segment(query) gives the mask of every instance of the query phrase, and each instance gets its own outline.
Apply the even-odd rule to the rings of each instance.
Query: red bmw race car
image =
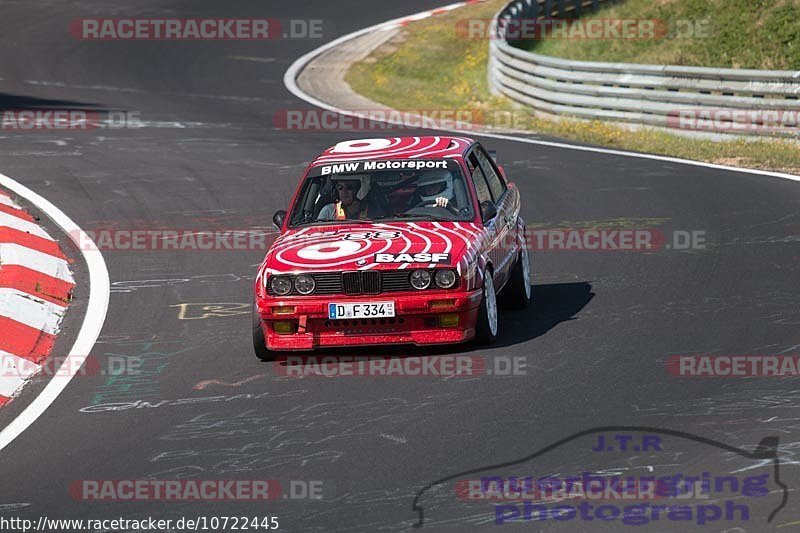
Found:
[[[444,344],[473,340],[487,344],[495,341],[498,331],[498,295],[512,307],[526,307],[531,301],[530,267],[520,209],[520,193],[481,144],[468,138],[431,136],[344,141],[326,150],[309,165],[287,212],[279,210],[272,219],[281,233],[267,253],[256,278],[253,332],[255,354],[262,360],[272,360],[283,351],[310,350],[314,348],[386,344]]]

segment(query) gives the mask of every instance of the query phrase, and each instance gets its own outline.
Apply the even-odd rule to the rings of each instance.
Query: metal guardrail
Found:
[[[506,31],[509,21],[548,18],[574,18],[611,0],[515,0],[498,13],[490,39],[489,80],[492,90],[538,111],[587,119],[619,121],[672,128],[681,127],[681,113],[694,112],[699,118],[711,116],[719,128],[710,133],[758,134],[800,137],[800,71],[779,71],[577,61],[562,59],[521,50],[510,43]]]

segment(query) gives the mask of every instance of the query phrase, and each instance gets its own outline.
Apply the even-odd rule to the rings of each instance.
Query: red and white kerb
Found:
[[[59,327],[75,284],[66,258],[57,243],[35,222],[34,218],[23,210],[5,193],[0,190],[0,405],[7,403],[19,390],[27,380],[41,370],[41,364],[51,353]]]

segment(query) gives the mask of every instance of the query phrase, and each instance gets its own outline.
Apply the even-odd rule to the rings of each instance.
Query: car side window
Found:
[[[473,181],[478,199],[479,204],[482,204],[486,201],[492,202],[492,198],[485,175],[481,168],[475,150],[467,156],[467,159],[469,168],[471,172]]]
[[[489,186],[493,200],[497,202],[502,194],[508,189],[500,174],[496,171],[488,155],[480,148],[475,150],[479,164],[483,171]]]

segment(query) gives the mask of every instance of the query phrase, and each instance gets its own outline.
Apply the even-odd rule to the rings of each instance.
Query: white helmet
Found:
[[[366,197],[370,190],[370,175],[337,175],[331,178],[333,182],[340,181],[360,181],[360,186],[356,193],[356,199],[362,200]]]
[[[438,171],[426,172],[425,175],[416,182],[418,194],[423,202],[433,202],[438,197],[444,197],[449,200],[453,200],[454,194],[453,179],[449,170],[440,170]],[[424,187],[438,185],[436,193],[428,195],[423,191]]]

